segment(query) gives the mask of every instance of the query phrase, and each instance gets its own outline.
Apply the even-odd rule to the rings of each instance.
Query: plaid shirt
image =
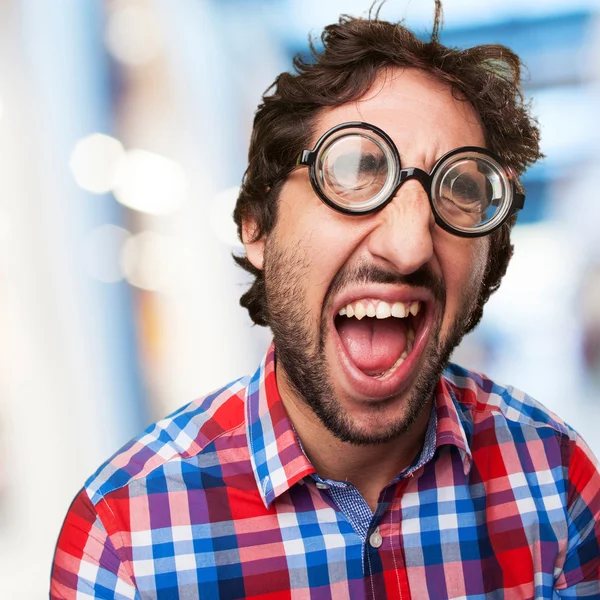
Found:
[[[450,364],[436,390],[436,435],[432,453],[423,464],[384,489],[365,536],[356,530],[324,485],[314,478],[315,470],[300,447],[276,388],[273,348],[254,375],[187,405],[128,444],[90,478],[71,506],[59,538],[52,575],[51,598],[179,599],[401,599],[600,598],[600,472],[587,446],[573,430],[525,394]]]

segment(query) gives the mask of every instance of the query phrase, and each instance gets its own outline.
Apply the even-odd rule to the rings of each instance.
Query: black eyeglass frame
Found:
[[[466,146],[453,149],[438,159],[429,173],[415,167],[402,169],[400,157],[397,147],[387,133],[378,127],[366,122],[356,121],[343,123],[335,126],[322,135],[316,143],[313,150],[303,150],[297,159],[296,166],[307,166],[309,170],[309,176],[313,189],[323,202],[338,212],[350,215],[366,215],[383,209],[394,198],[402,184],[411,179],[417,179],[426,191],[435,222],[439,227],[452,234],[465,238],[480,237],[489,234],[501,227],[508,219],[524,207],[525,195],[517,191],[514,172],[503,164],[502,160],[493,152],[485,148],[474,146]],[[365,129],[375,133],[385,141],[391,150],[396,169],[396,179],[387,198],[379,204],[371,208],[360,210],[347,209],[335,203],[322,190],[316,175],[316,159],[322,147],[329,138],[344,129]],[[454,227],[445,221],[437,211],[432,195],[432,188],[436,172],[450,157],[465,152],[476,152],[492,158],[502,170],[510,184],[511,195],[509,208],[504,211],[504,215],[491,228],[480,231],[465,231]]]

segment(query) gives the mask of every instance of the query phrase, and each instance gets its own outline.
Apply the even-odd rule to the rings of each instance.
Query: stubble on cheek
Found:
[[[320,420],[324,422],[328,420],[327,411],[323,408],[334,396],[331,386],[329,371],[320,346],[320,314],[311,314],[307,297],[307,289],[315,275],[312,266],[305,253],[298,251],[298,247],[281,248],[271,240],[265,250],[265,282],[267,301],[267,312],[275,343],[276,357],[276,372],[282,398],[286,404],[285,394],[292,394],[287,399],[294,404],[298,401],[311,408]]]
[[[454,348],[461,340],[466,330],[465,326],[477,302],[489,250],[476,242],[466,254],[462,268],[463,277],[454,280],[456,305],[452,308],[446,305],[445,283],[439,279],[436,297],[442,308],[432,332],[419,373],[410,391],[401,403],[396,396],[361,411],[362,416],[356,420],[336,395],[327,360],[325,347],[328,341],[327,302],[338,287],[343,287],[350,280],[355,284],[362,280],[388,282],[398,277],[392,274],[377,274],[377,270],[371,266],[362,271],[338,273],[325,293],[322,304],[311,305],[310,296],[319,297],[316,289],[310,294],[311,286],[324,290],[327,286],[313,260],[314,251],[308,238],[296,244],[289,242],[283,247],[273,235],[265,245],[265,286],[267,298],[267,315],[274,336],[277,361],[276,369],[294,396],[311,408],[319,419],[338,439],[356,444],[374,444],[388,441],[408,431],[416,421],[434,392],[434,388]],[[418,285],[416,273],[408,277],[412,285]],[[431,279],[429,287],[434,287]]]
[[[455,344],[458,344],[469,328],[471,318],[480,300],[484,276],[487,266],[490,245],[488,237],[463,240],[465,244],[472,245],[464,259],[464,266],[456,265],[456,267],[466,273],[462,281],[456,281],[453,285],[460,290],[456,295],[456,304],[453,308],[446,304],[446,310],[451,310],[453,314],[445,314],[446,324],[442,326],[442,336],[445,341],[454,338]],[[456,341],[459,336],[460,340]]]
[[[303,322],[308,316],[307,296],[307,287],[310,274],[313,269],[311,263],[303,247],[304,243],[291,243],[285,247],[281,246],[277,240],[272,237],[265,244],[264,259],[264,272],[267,301],[270,315],[281,317],[290,310]]]
[[[307,253],[303,249],[303,242],[297,245],[291,244],[285,248],[281,247],[275,238],[271,237],[266,243],[264,257],[264,273],[268,323],[272,330],[276,345],[277,354],[283,358],[287,357],[291,360],[298,361],[317,352],[318,338],[316,331],[320,318],[311,314],[307,298],[307,291],[313,267]]]

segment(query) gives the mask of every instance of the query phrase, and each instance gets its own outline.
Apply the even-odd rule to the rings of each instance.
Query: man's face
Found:
[[[426,193],[419,182],[412,180],[401,186],[394,200],[378,213],[360,216],[339,214],[324,204],[313,191],[306,168],[295,169],[279,194],[277,224],[267,238],[247,247],[248,257],[257,266],[264,268],[269,318],[275,339],[278,384],[284,401],[310,406],[318,419],[339,439],[357,444],[385,442],[410,429],[431,397],[436,383],[452,351],[464,333],[466,323],[478,297],[489,250],[489,238],[462,239],[440,229],[434,222]],[[485,146],[483,131],[470,104],[454,99],[450,89],[421,71],[395,70],[381,75],[374,86],[361,100],[323,111],[317,119],[314,141],[333,126],[350,121],[366,121],[383,129],[397,145],[403,167],[417,167],[429,172],[439,157],[459,146]],[[411,307],[415,315],[401,316]],[[383,318],[364,316],[373,312]]]

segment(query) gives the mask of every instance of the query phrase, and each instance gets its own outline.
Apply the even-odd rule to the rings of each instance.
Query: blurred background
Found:
[[[371,0],[0,0],[0,484],[0,598],[46,598],[54,543],[69,502],[88,476],[114,451],[154,420],[231,379],[254,370],[269,342],[269,332],[253,326],[237,301],[249,281],[230,258],[239,249],[231,216],[245,161],[253,114],[261,95],[280,71],[290,69],[292,55],[307,50],[308,33],[315,35],[342,12],[359,15],[368,9]],[[499,42],[516,49],[531,70],[525,85],[542,128],[542,146],[547,158],[526,176],[527,202],[513,235],[517,252],[500,290],[489,303],[483,323],[457,350],[455,359],[532,394],[574,426],[600,455],[600,208],[598,179],[600,175],[600,0],[445,0],[444,44],[460,46]],[[431,28],[433,1],[388,0],[381,17],[405,21],[424,36]]]

